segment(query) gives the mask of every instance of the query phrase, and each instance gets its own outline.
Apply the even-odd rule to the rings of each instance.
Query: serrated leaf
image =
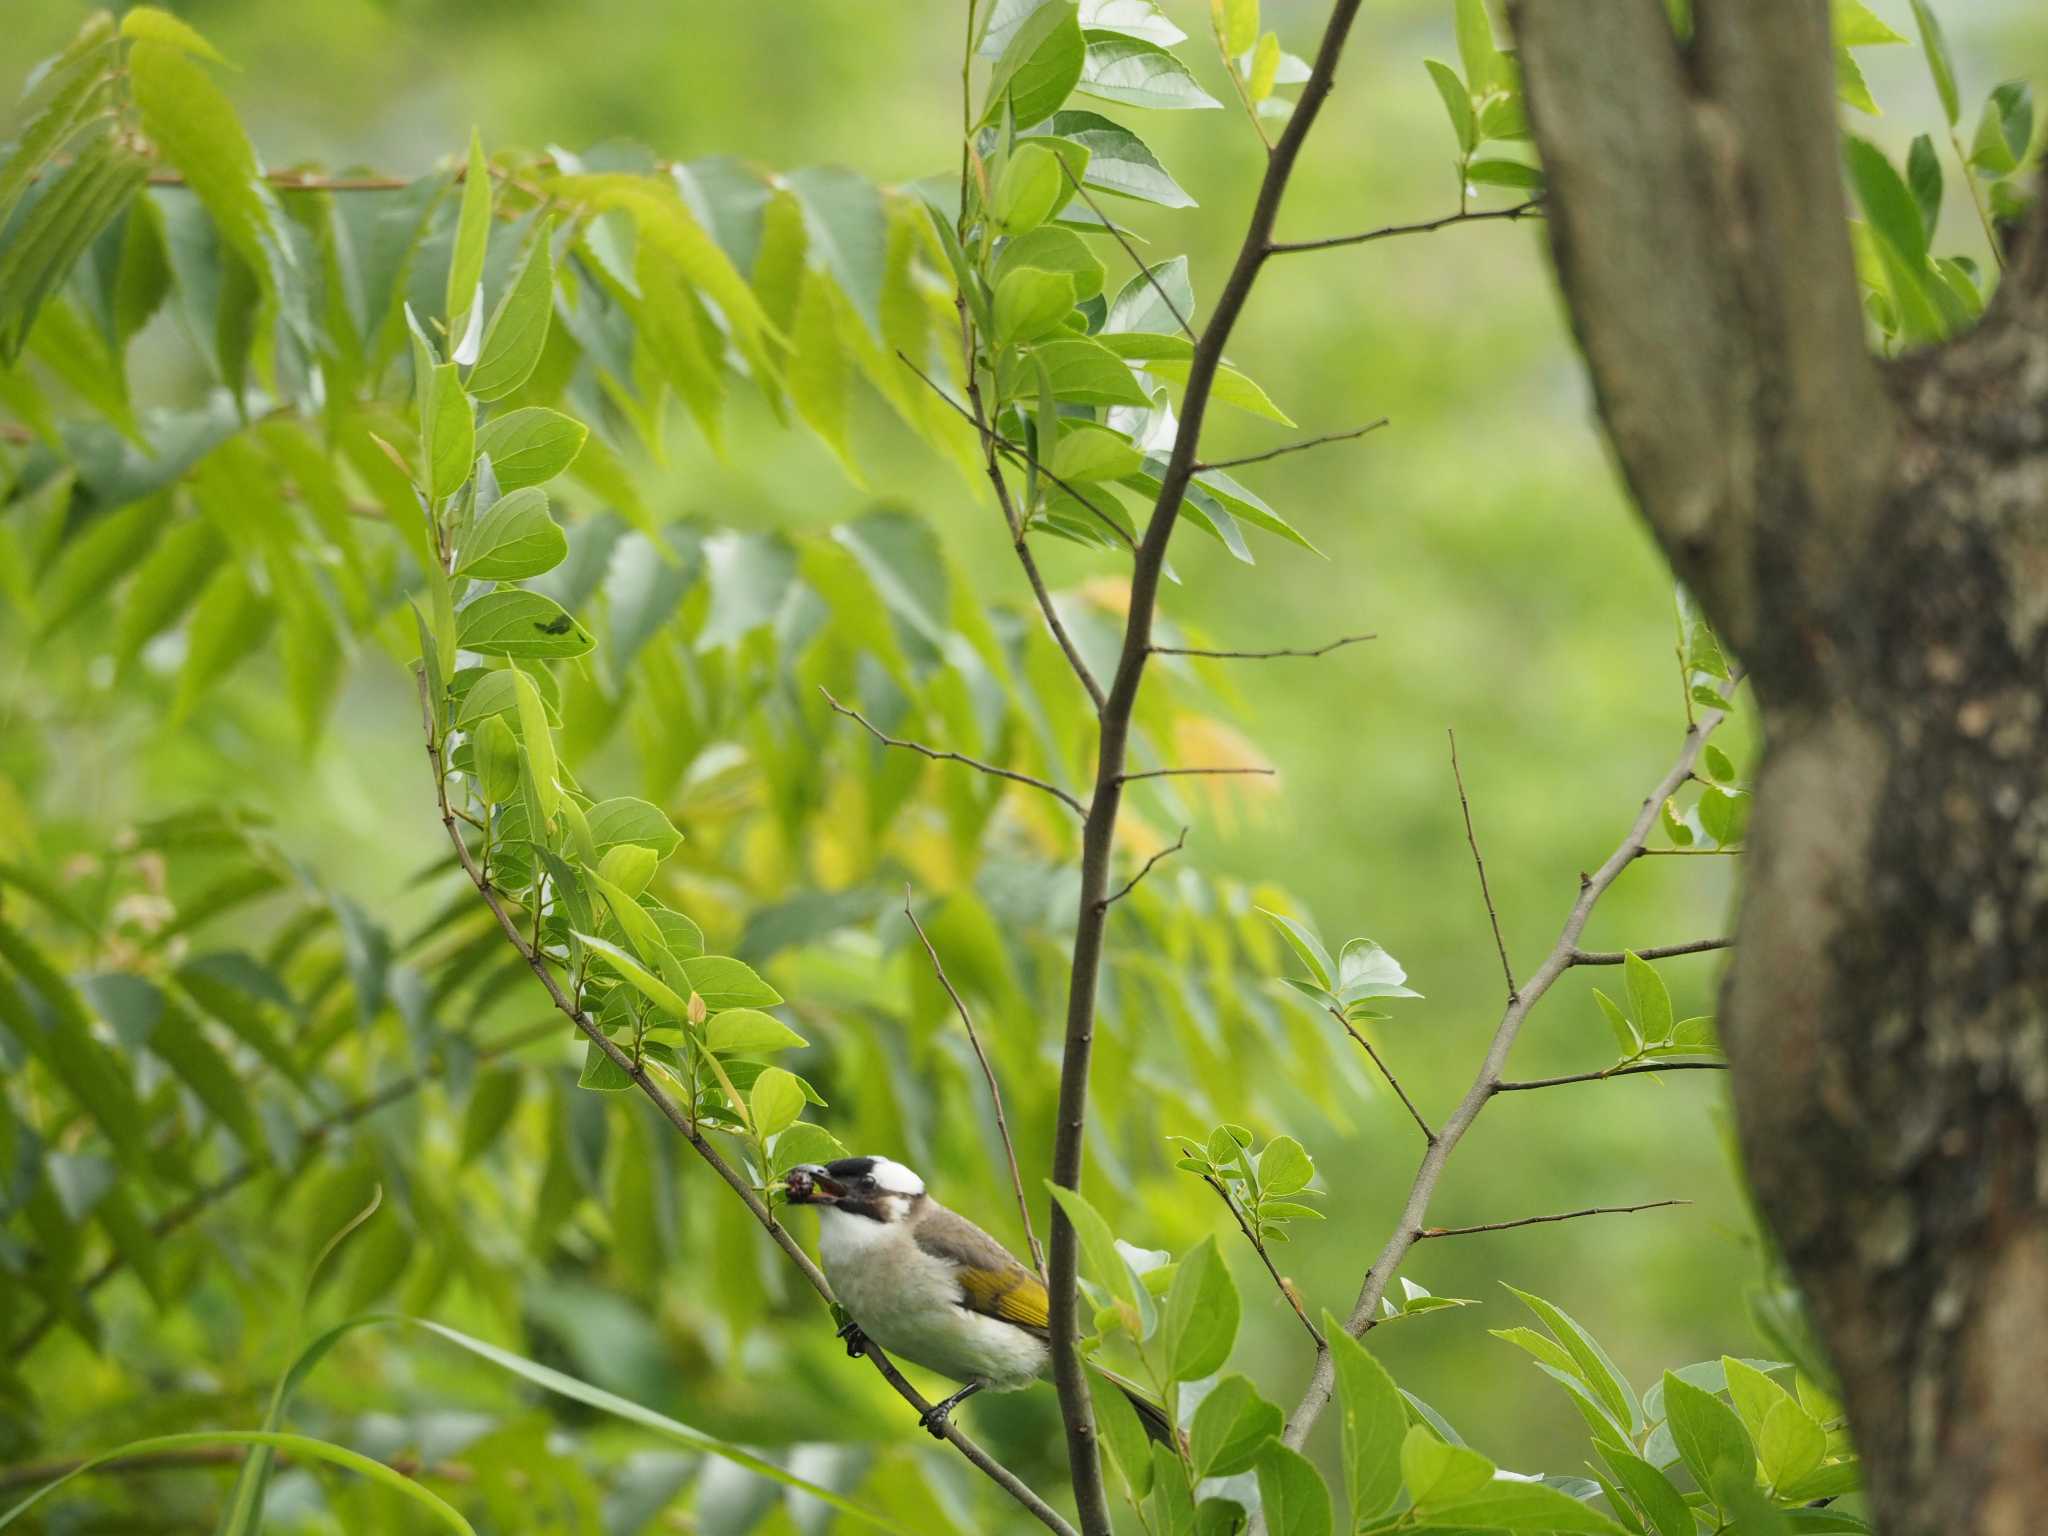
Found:
[[[554,601],[537,592],[517,589],[485,593],[460,612],[457,630],[459,647],[479,653],[517,658],[546,658],[582,655],[594,648],[595,638]]]
[[[1087,39],[1085,64],[1077,89],[1082,93],[1142,108],[1173,110],[1221,108],[1222,103],[1205,91],[1176,55],[1150,41],[1119,34],[1099,34]]]

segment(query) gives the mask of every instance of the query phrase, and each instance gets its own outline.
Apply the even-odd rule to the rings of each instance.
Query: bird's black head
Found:
[[[924,1183],[913,1171],[887,1158],[864,1156],[839,1159],[827,1164],[805,1164],[790,1170],[785,1181],[790,1203],[827,1208],[884,1222],[900,1219],[924,1196]]]

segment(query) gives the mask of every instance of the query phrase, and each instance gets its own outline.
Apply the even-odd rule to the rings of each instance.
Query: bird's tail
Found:
[[[1135,1411],[1141,1426],[1149,1438],[1176,1450],[1180,1450],[1180,1438],[1164,1409],[1138,1386],[1115,1373],[1091,1362],[1088,1368],[1123,1394]]]

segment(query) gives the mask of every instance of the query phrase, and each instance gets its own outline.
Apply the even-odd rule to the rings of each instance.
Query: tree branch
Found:
[[[1130,894],[1152,869],[1155,865],[1183,848],[1188,829],[1183,825],[1175,842],[1153,854],[1127,883],[1115,893],[1105,898],[1101,905],[1106,908]]]
[[[1117,776],[1121,783],[1153,778],[1189,776],[1275,776],[1278,769],[1261,766],[1195,766],[1191,767],[1174,767],[1123,773]]]
[[[427,746],[440,816],[464,872],[498,922],[507,939],[541,983],[556,1008],[646,1096],[708,1166],[742,1201],[750,1213],[828,1306],[837,1304],[828,1280],[786,1227],[778,1222],[744,1175],[732,1167],[705,1135],[694,1116],[686,1114],[634,1056],[615,1044],[561,987],[543,954],[529,942],[476,864],[459,830],[447,796],[446,775],[423,670],[418,681]],[[1048,1528],[1062,1536],[1076,1536],[1071,1526],[1014,1474],[947,1421],[941,1424],[941,1433],[961,1454]],[[870,1343],[864,1352],[879,1374],[923,1419],[931,1407],[879,1348]]]
[[[1042,1280],[1045,1272],[1045,1260],[1033,1223],[996,1076],[964,1001],[949,979],[939,955],[912,909],[910,887],[906,884],[903,910],[928,956],[938,980],[952,1002],[979,1063],[990,1093],[995,1123],[1004,1151],[1023,1230],[1036,1269]]]
[[[1266,451],[1219,461],[1197,463],[1197,473],[1215,470],[1225,470],[1259,463],[1333,443],[1358,439],[1388,425],[1391,418],[1381,417],[1362,426],[1345,431],[1324,434],[1282,445]]]
[[[1327,1009],[1354,1042],[1363,1049],[1400,1100],[1422,1133],[1427,1145],[1434,1145],[1437,1136],[1390,1069],[1369,1041],[1338,1008]]]
[[[1675,762],[1646,798],[1623,839],[1594,873],[1581,877],[1580,891],[1548,956],[1505,1009],[1475,1079],[1421,1159],[1396,1226],[1367,1273],[1345,1327],[1354,1338],[1375,1325],[1375,1313],[1389,1283],[1426,1224],[1425,1218],[1452,1151],[1502,1084],[1502,1070],[1528,1014],[1568,968],[1594,907],[1623,871],[1641,854],[1665,799],[1686,781],[1708,737],[1727,718],[1724,711],[1708,710],[1687,729]],[[1334,1362],[1326,1351],[1318,1357],[1311,1379],[1282,1432],[1284,1443],[1297,1450],[1304,1444],[1335,1388]]]
[[[1273,227],[1299,155],[1328,95],[1361,0],[1334,0],[1307,81],[1269,157],[1237,257],[1193,350],[1183,390],[1178,430],[1142,537],[1133,558],[1123,643],[1100,717],[1095,787],[1083,829],[1080,886],[1063,1044],[1051,1179],[1063,1187],[1079,1189],[1083,1169],[1088,1093],[1110,865],[1122,795],[1131,721],[1151,648],[1152,628],[1166,554],[1195,467],[1200,436],[1225,347],[1268,255]],[[1056,1204],[1052,1216],[1049,1278],[1049,1343],[1065,1431],[1076,1507],[1086,1536],[1110,1536],[1111,1530],[1088,1385],[1077,1347],[1082,1315],[1077,1286],[1079,1250],[1075,1230]]]
[[[1317,658],[1347,646],[1376,639],[1376,633],[1362,633],[1342,637],[1316,648],[1306,649],[1287,648],[1253,651],[1165,646],[1154,645],[1150,648],[1153,654],[1219,659],[1243,659],[1256,660],[1286,658]]]
[[[951,761],[960,763],[992,776],[1027,785],[1045,792],[1065,804],[1078,815],[1086,816],[1087,808],[1074,796],[1047,781],[950,751],[935,749],[914,741],[891,736],[879,730],[858,711],[842,704],[821,685],[820,691],[835,711],[854,720],[884,745],[912,751],[936,761]]]
[[[1310,1320],[1293,1288],[1280,1274],[1271,1259],[1267,1247],[1247,1220],[1225,1186],[1212,1175],[1204,1174],[1203,1181],[1213,1189],[1229,1210],[1240,1230],[1259,1257],[1281,1295],[1285,1299],[1319,1351],[1326,1347],[1323,1336]]]
[[[1426,234],[1451,226],[1494,220],[1514,221],[1537,212],[1543,204],[1543,198],[1532,198],[1520,204],[1505,208],[1463,211],[1431,220],[1415,223],[1390,225],[1359,233],[1304,241],[1274,243],[1270,248],[1272,254],[1279,255],[1318,251],[1379,241],[1407,235]]]
[[[1615,1214],[1626,1214],[1667,1207],[1691,1205],[1688,1199],[1664,1199],[1635,1205],[1592,1207],[1559,1213],[1457,1227],[1432,1227],[1419,1229],[1412,1234],[1416,1241],[1493,1232],[1573,1220],[1586,1217]]]
[[[1736,940],[1730,936],[1692,941],[1680,944],[1645,948],[1631,951],[1639,958],[1647,961],[1677,957],[1732,948]],[[1625,963],[1629,952],[1574,950],[1570,958],[1571,965],[1618,966]]]
[[[1450,747],[1450,757],[1469,846],[1473,856],[1490,925],[1503,971],[1510,1003],[1515,1001],[1519,994],[1490,891],[1482,855],[1476,840],[1469,804],[1458,760],[1454,731],[1447,731]]]
[[[1727,1071],[1729,1065],[1724,1061],[1680,1061],[1637,1064],[1612,1067],[1603,1070],[1530,1080],[1502,1081],[1493,1085],[1492,1092],[1499,1093],[1533,1090],[1579,1083],[1601,1081],[1622,1076],[1679,1071]]]

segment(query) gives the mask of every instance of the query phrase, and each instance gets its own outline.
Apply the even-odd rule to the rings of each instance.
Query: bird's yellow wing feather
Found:
[[[1021,1268],[1001,1271],[963,1266],[957,1273],[968,1306],[974,1310],[1031,1329],[1045,1329],[1049,1323],[1048,1297],[1045,1288],[1037,1278]]]

